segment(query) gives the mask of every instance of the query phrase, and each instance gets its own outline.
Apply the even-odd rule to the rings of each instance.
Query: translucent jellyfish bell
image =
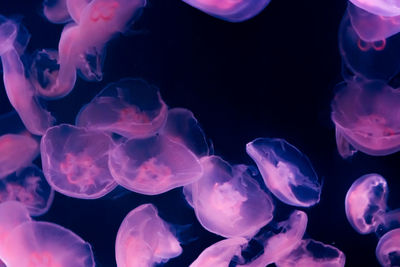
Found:
[[[373,14],[382,16],[386,16],[391,17],[400,15],[400,7],[397,1],[387,0],[350,0],[352,3],[360,8],[365,10]]]
[[[345,205],[346,215],[348,220],[355,230],[361,234],[367,234],[376,231],[379,225],[383,223],[383,217],[386,210],[386,203],[388,191],[386,180],[378,174],[367,174],[357,179],[352,185],[346,194]]]
[[[65,3],[69,0],[44,0],[43,5],[43,14],[50,22],[55,23],[66,23],[70,21],[71,19],[67,7],[67,3]]]
[[[171,258],[177,257],[183,252],[179,242],[169,229],[169,226],[158,216],[156,207],[151,204],[144,204],[132,210],[124,219],[119,228],[116,240],[115,249],[117,267],[149,267],[154,266],[158,263],[162,263],[167,261]]]
[[[42,172],[38,167],[31,165],[19,171],[15,174],[9,176],[4,179],[0,180],[0,202],[3,202],[12,200],[22,202],[28,210],[31,216],[40,216],[47,212],[54,198],[54,191],[47,182]]]
[[[201,160],[204,171],[202,177],[194,183],[189,185],[190,189],[183,192],[186,194],[191,193],[192,203],[197,217],[202,226],[209,231],[225,237],[250,237],[256,233],[262,227],[272,220],[274,207],[270,196],[262,190],[258,184],[250,174],[247,166],[243,165],[237,165],[233,166],[216,156],[204,157]]]
[[[262,138],[257,138],[246,145],[246,150],[249,156],[255,161],[267,187],[275,196],[283,202],[290,205],[304,207],[308,207],[314,205],[319,202],[322,187],[318,180],[318,177],[313,168],[309,159],[296,148],[282,139]]]
[[[113,146],[113,140],[107,135],[97,131],[93,131],[65,124],[50,128],[42,138],[41,143],[41,152],[43,171],[48,183],[57,191],[68,196],[79,198],[88,199],[100,198],[114,189],[116,184],[108,169],[108,163],[109,151]]]
[[[22,224],[17,227],[9,234],[4,243],[5,249],[3,255],[3,259],[6,264],[11,267],[16,266],[20,267],[43,266],[50,266],[59,267],[70,266],[93,267],[95,266],[93,254],[90,244],[81,239],[78,235],[67,229],[53,223],[30,221]]]
[[[388,232],[381,237],[376,248],[376,256],[381,266],[386,267],[395,266],[399,266],[400,260],[400,228],[398,228]]]
[[[227,21],[234,22],[240,22],[251,18],[255,16],[259,13],[269,4],[270,0],[182,0],[192,6],[210,15]]]
[[[88,104],[82,108],[76,119],[76,125],[99,130],[116,133],[129,138],[142,138],[154,135],[165,123],[167,116],[168,109],[161,97],[158,88],[150,85],[142,79],[125,79],[116,83],[112,83],[105,88]]]
[[[228,267],[233,257],[237,256],[240,257],[243,247],[247,244],[248,240],[244,238],[240,237],[234,237],[232,238],[226,239],[218,242],[205,249],[193,263],[188,267]]]
[[[115,147],[110,153],[109,166],[111,172],[116,182],[122,186],[132,191],[148,195],[154,195],[163,193],[177,187],[192,183],[202,175],[203,170],[196,156],[183,145],[176,143],[161,135],[157,135],[152,137],[144,139],[132,139]]]
[[[392,154],[400,149],[400,141],[399,112],[400,94],[397,89],[391,87],[381,81],[363,81],[350,81],[338,85],[336,89],[336,95],[332,102],[332,119],[336,127],[336,140],[339,152],[342,157],[346,157],[350,156],[354,153],[354,149],[359,150],[367,154],[376,156]]]

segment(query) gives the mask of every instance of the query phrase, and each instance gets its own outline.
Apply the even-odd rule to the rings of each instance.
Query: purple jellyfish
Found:
[[[162,263],[167,261],[171,258],[177,257],[182,253],[182,249],[176,237],[171,232],[168,225],[158,216],[156,207],[151,204],[144,204],[130,211],[124,219],[118,231],[115,247],[116,261],[118,267],[151,267],[158,263]]]
[[[351,0],[349,1],[360,8],[365,10],[373,14],[383,16],[391,17],[400,15],[400,7],[397,1],[389,0]]]
[[[50,22],[55,23],[60,23],[60,24],[69,22],[71,19],[70,15],[67,8],[67,1],[69,0],[45,0],[43,3],[43,14]]]
[[[168,191],[174,188],[186,185],[192,183],[201,177],[203,170],[197,157],[183,145],[174,142],[162,135],[158,135],[144,139],[132,139],[118,145],[110,152],[109,165],[110,170],[116,182],[122,186],[132,191],[143,194],[150,195],[160,194]]]
[[[76,119],[76,125],[98,130],[115,133],[130,138],[143,138],[152,136],[164,126],[167,116],[168,110],[157,88],[140,79],[124,79],[116,83],[112,83],[105,88],[87,105],[82,108]]]
[[[246,150],[249,156],[255,161],[267,187],[279,200],[289,205],[304,207],[308,207],[314,205],[319,202],[322,187],[318,180],[318,177],[313,168],[309,159],[296,148],[282,139],[262,138],[257,138],[246,145]]]
[[[68,196],[77,198],[90,199],[100,198],[114,189],[116,184],[108,169],[108,163],[109,151],[113,146],[113,141],[109,136],[101,132],[93,131],[87,129],[64,124],[49,129],[43,137],[41,141],[41,154],[43,170],[45,176],[49,184],[57,191]]]
[[[239,22],[250,19],[255,16],[259,13],[269,4],[270,0],[182,0],[186,3],[210,15],[227,21],[234,22]]]
[[[201,178],[188,186],[184,193],[190,195],[185,197],[193,202],[191,202],[197,217],[202,226],[209,231],[225,237],[250,237],[256,233],[262,227],[272,220],[274,207],[273,203],[269,195],[263,191],[251,175],[247,165],[237,165],[233,166],[216,156],[209,156],[201,159],[204,172]]]
[[[400,228],[398,228],[388,232],[381,237],[376,248],[376,256],[379,262],[383,267],[400,266]]]

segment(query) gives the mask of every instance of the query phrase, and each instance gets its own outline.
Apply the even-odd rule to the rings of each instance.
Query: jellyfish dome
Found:
[[[246,145],[247,154],[255,161],[267,187],[279,200],[289,205],[304,207],[308,207],[314,205],[319,202],[322,187],[314,170],[309,159],[296,148],[282,139],[264,138],[257,138]]]
[[[400,7],[397,1],[387,0],[350,0],[352,3],[360,8],[365,10],[373,14],[383,16],[391,17],[400,15]]]
[[[400,260],[400,229],[398,228],[388,232],[381,237],[376,248],[376,256],[380,264],[384,267],[399,266]]]
[[[3,260],[7,266],[12,267],[52,266],[56,267],[71,266],[94,267],[95,263],[92,250],[90,244],[81,239],[78,235],[67,229],[55,224],[46,222],[29,221],[19,225],[9,234],[4,243]]]
[[[114,189],[116,184],[108,169],[108,163],[109,151],[114,145],[112,139],[107,135],[101,132],[93,131],[87,129],[64,124],[49,129],[43,137],[41,141],[41,154],[43,170],[45,176],[49,184],[57,191],[68,196],[77,198],[90,199],[100,198]]]
[[[156,207],[151,204],[144,204],[134,209],[126,215],[118,230],[115,247],[116,262],[118,267],[150,267],[156,264],[165,262],[172,258],[179,256],[183,252],[179,242],[169,229],[169,226],[158,216]]]

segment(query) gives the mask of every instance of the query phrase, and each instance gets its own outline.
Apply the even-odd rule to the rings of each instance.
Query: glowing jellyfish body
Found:
[[[337,86],[335,98],[332,103],[332,112],[331,116],[336,128],[336,138],[338,150],[342,157],[347,157],[352,155],[355,149],[374,156],[392,154],[400,149],[400,137],[399,118],[397,114],[399,114],[400,92],[381,81],[350,81],[346,83],[342,83]]]
[[[313,168],[309,159],[296,148],[282,139],[258,138],[246,145],[246,150],[249,156],[255,161],[267,187],[278,199],[287,204],[295,206],[308,207],[314,205],[320,201],[321,187],[318,177]]]
[[[119,228],[116,240],[115,250],[117,267],[147,267],[155,266],[155,264],[165,262],[172,258],[179,256],[183,252],[179,242],[169,229],[169,226],[158,216],[156,207],[151,204],[144,204],[132,210],[124,219]]]
[[[48,183],[57,191],[68,196],[79,198],[90,199],[98,198],[103,196],[115,188],[116,184],[113,179],[108,169],[108,158],[109,150],[113,147],[113,143],[110,137],[103,133],[73,126],[71,125],[63,124],[49,129],[43,137],[41,141],[41,152],[43,171]]]
[[[293,266],[302,267],[307,267],[311,266],[316,267],[343,267],[345,264],[345,256],[343,252],[332,246],[324,244],[320,242],[310,239],[306,239],[301,241],[300,245],[289,254],[276,263],[277,266],[282,267],[289,267]]]
[[[12,200],[20,202],[27,208],[31,216],[37,216],[42,215],[47,212],[54,198],[54,191],[47,182],[41,170],[35,166],[32,165],[19,171],[15,174],[9,176],[4,179],[0,180],[0,202],[10,201]]]
[[[67,3],[65,3],[69,0],[45,0],[43,3],[43,14],[50,22],[55,23],[66,23],[70,21],[71,19],[70,15],[67,8]]]
[[[248,240],[244,238],[239,237],[235,237],[220,241],[216,243],[205,249],[193,263],[188,267],[228,267],[233,257],[236,256],[240,257],[241,255],[242,248],[247,244]]]
[[[144,139],[132,139],[115,147],[110,153],[109,166],[111,172],[117,183],[128,189],[142,194],[151,195],[161,194],[174,188],[189,184],[200,178],[203,170],[196,156],[183,145],[176,143],[161,135],[157,135],[152,137]]]
[[[70,266],[93,267],[95,266],[93,254],[90,244],[81,239],[78,235],[67,229],[53,223],[30,221],[19,225],[8,235],[4,243],[3,259],[7,266],[12,267],[19,267],[46,266],[57,267]]]
[[[119,134],[128,138],[142,138],[154,135],[165,123],[167,116],[167,106],[161,98],[160,94],[157,88],[139,79],[125,79],[116,83],[112,83],[105,88],[87,105],[82,108],[76,119],[76,125],[85,127]]]
[[[5,177],[10,174],[28,165],[36,158],[39,153],[39,145],[37,140],[36,140],[28,134],[7,134],[0,136],[0,179]]]
[[[29,35],[24,28],[13,21],[0,16],[0,54],[3,70],[3,76],[4,84],[8,98],[11,104],[15,109],[19,115],[25,126],[30,132],[36,135],[43,135],[47,128],[48,128],[54,123],[54,119],[40,104],[36,96],[35,90],[30,81],[26,78],[24,66],[20,58],[20,54],[29,39]]]
[[[350,0],[352,3],[360,8],[365,10],[373,14],[378,15],[391,17],[400,15],[400,6],[397,0]]]
[[[251,18],[255,16],[259,13],[269,4],[270,0],[182,0],[186,3],[210,15],[227,21],[234,22],[240,22]]]
[[[250,237],[255,234],[258,230],[272,220],[274,207],[270,196],[261,189],[248,170],[248,166],[242,165],[231,166],[226,162],[220,158],[215,156],[201,158],[201,161],[204,171],[201,178],[195,182],[189,185],[190,189],[183,192],[191,195],[187,198],[191,199],[194,210],[199,221],[205,229],[209,231],[225,237]]]
[[[400,228],[398,228],[388,232],[381,237],[376,248],[376,256],[380,264],[384,267],[399,266],[400,260]]]

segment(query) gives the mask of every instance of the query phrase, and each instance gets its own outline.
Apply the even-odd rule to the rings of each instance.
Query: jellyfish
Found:
[[[201,178],[195,182],[189,185],[190,189],[183,192],[191,194],[192,204],[198,219],[202,226],[209,231],[225,237],[250,237],[256,233],[262,227],[272,220],[274,207],[272,200],[268,194],[262,190],[254,178],[250,174],[249,167],[245,165],[236,165],[232,166],[218,156],[202,157],[201,162],[204,172]]]
[[[4,242],[3,260],[7,266],[14,267],[50,266],[55,267],[71,266],[94,267],[95,263],[92,250],[91,245],[83,240],[77,235],[71,231],[59,225],[46,222],[28,221],[17,226],[7,237]]]
[[[383,16],[391,17],[400,15],[400,7],[397,1],[397,0],[394,1],[390,0],[351,0],[349,1],[360,8],[365,10],[373,14]]]
[[[381,237],[376,248],[376,256],[379,262],[383,267],[398,266],[400,265],[400,228],[398,228],[388,232]]]
[[[289,205],[304,207],[308,207],[314,205],[319,202],[322,187],[318,180],[318,177],[313,168],[309,159],[296,148],[282,139],[262,138],[257,138],[246,145],[247,154],[255,161],[267,187],[279,200]]]
[[[89,128],[118,134],[128,138],[143,138],[152,136],[164,126],[168,113],[168,109],[161,96],[157,88],[140,79],[124,79],[118,82],[110,84],[105,88],[87,105],[82,108],[76,119],[76,125]]]
[[[59,68],[55,70],[45,68],[31,79],[39,81],[35,83],[38,94],[45,98],[51,99],[55,99],[63,97],[70,93],[74,86],[76,79],[76,72],[78,71],[81,77],[89,81],[100,81],[102,78],[102,61],[106,43],[116,34],[125,31],[129,23],[132,23],[141,8],[145,6],[146,0],[94,0],[86,4],[84,0],[79,1],[71,1],[71,8],[68,8],[70,1],[67,1],[67,7],[78,23],[71,23],[66,25],[61,35],[58,50],[58,58],[49,54],[48,58],[56,58]],[[41,85],[38,78],[42,76],[45,81],[55,81],[50,84]],[[70,11],[73,6],[74,11]]]
[[[247,244],[248,240],[244,238],[240,237],[234,237],[232,238],[226,239],[218,242],[205,249],[193,263],[188,267],[228,267],[233,257],[241,257],[241,252],[245,245]]]
[[[28,210],[31,216],[40,216],[47,212],[54,198],[54,191],[47,182],[41,170],[34,165],[31,165],[18,171],[14,174],[9,176],[4,179],[0,180],[0,202],[3,202],[12,200],[22,202]]]
[[[156,207],[151,204],[144,204],[137,207],[128,213],[121,224],[118,231],[116,240],[115,249],[116,261],[118,267],[149,267],[154,266],[159,263],[164,263],[170,259],[178,256],[182,253],[182,249],[177,239],[172,233],[167,224],[158,216]]]
[[[43,3],[43,14],[50,22],[62,24],[70,22],[72,20],[77,23],[79,23],[82,10],[84,10],[91,0],[45,0]]]
[[[25,69],[20,57],[29,39],[29,34],[23,27],[15,22],[4,17],[0,16],[0,54],[3,70],[3,76],[4,84],[8,98],[11,104],[15,109],[26,127],[32,134],[39,135],[43,135],[46,130],[54,123],[54,119],[49,112],[44,109],[37,99],[35,89],[29,80],[25,75]]]
[[[42,138],[41,143],[41,154],[43,171],[47,181],[55,190],[65,195],[72,197],[86,199],[93,199],[102,197],[114,189],[116,184],[108,169],[108,163],[109,151],[113,146],[113,141],[109,136],[101,132],[93,131],[87,129],[65,124],[50,128]]]
[[[224,20],[231,22],[239,22],[244,21],[250,19],[258,14],[269,4],[270,0],[182,0],[186,3],[210,15],[218,18]]]
[[[6,134],[0,136],[0,179],[4,178],[14,172],[22,168],[27,166],[38,156],[39,152],[39,145],[38,141],[27,133],[25,134]]]
[[[342,19],[339,30],[339,49],[345,66],[352,74],[343,76],[346,80],[351,79],[356,76],[366,79],[380,79],[386,81],[390,80],[393,76],[399,73],[400,69],[400,51],[397,49],[400,45],[400,34],[394,34],[398,28],[388,22],[384,22],[384,18],[379,18],[371,21],[359,14],[349,7],[349,15],[347,12]],[[398,18],[395,17],[390,19],[396,24]]]
[[[351,156],[357,150],[370,155],[379,156],[391,154],[396,152],[400,149],[399,120],[400,109],[398,108],[400,101],[400,94],[397,89],[391,87],[382,81],[374,80],[350,81],[337,85],[335,98],[332,102],[332,112],[331,117],[336,127],[336,138],[339,154],[345,158]]]
[[[201,177],[203,170],[197,157],[183,145],[174,142],[162,135],[157,135],[143,139],[131,139],[124,143],[119,144],[110,152],[109,165],[111,173],[118,184],[132,191],[143,194],[150,195],[154,195],[163,193],[177,187],[192,183]]]

